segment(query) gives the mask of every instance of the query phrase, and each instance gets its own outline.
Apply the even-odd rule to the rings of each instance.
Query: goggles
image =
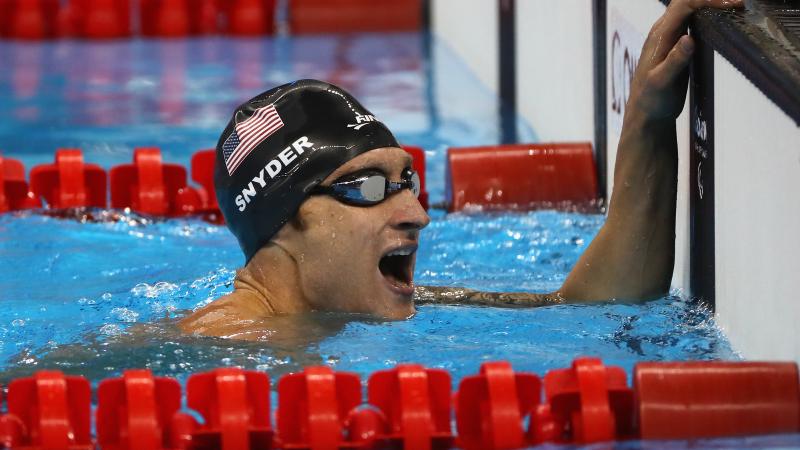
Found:
[[[328,195],[343,203],[356,206],[372,206],[382,202],[392,195],[408,188],[418,198],[420,190],[420,176],[410,168],[405,168],[401,175],[401,181],[395,182],[388,180],[385,174],[373,170],[346,176],[342,181],[337,180],[328,186],[318,186],[311,191],[310,195]]]

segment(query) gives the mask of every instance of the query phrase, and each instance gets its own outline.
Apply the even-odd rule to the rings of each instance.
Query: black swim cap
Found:
[[[237,108],[217,144],[214,181],[219,205],[229,228],[237,238],[248,262],[298,210],[310,191],[342,164],[367,151],[384,147],[400,147],[392,133],[365,108],[347,92],[331,84],[315,80],[301,80],[274,88],[255,97]]]

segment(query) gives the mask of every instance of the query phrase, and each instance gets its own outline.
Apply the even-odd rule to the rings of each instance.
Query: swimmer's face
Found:
[[[392,319],[403,319],[413,314],[413,277],[420,230],[429,224],[430,219],[413,193],[407,188],[376,205],[365,207],[347,205],[327,195],[311,196],[303,203],[288,233],[283,234],[282,245],[291,255],[297,267],[300,289],[311,307],[315,309],[365,313]],[[340,167],[323,181],[322,185],[328,185],[347,176],[368,170],[382,172],[392,181],[400,181],[403,170],[411,167],[411,156],[400,148],[382,148],[363,153]]]

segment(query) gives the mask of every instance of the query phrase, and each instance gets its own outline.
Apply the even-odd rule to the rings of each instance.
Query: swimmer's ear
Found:
[[[302,215],[299,210],[298,213],[293,216],[287,223],[297,231],[302,232],[306,230],[307,226],[306,222],[302,219]]]
[[[301,211],[299,211],[286,222],[270,240],[270,242],[287,242],[291,241],[293,236],[301,235],[308,228],[307,221],[304,220]]]

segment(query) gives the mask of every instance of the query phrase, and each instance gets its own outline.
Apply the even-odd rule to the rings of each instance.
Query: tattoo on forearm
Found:
[[[515,293],[485,292],[462,288],[453,287],[418,286],[415,289],[414,299],[417,304],[439,304],[508,307],[533,307],[546,306],[565,303],[564,299],[556,293],[551,294]]]

